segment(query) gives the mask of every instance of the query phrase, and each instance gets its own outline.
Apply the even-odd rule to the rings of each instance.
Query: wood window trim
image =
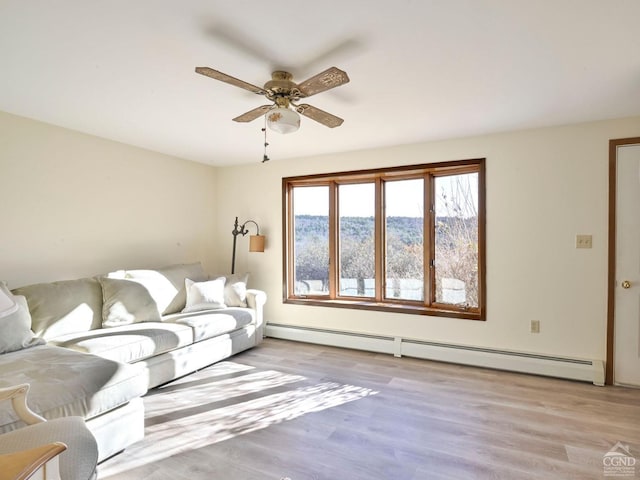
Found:
[[[282,178],[283,210],[283,303],[289,304],[390,312],[486,321],[486,269],[485,256],[486,240],[485,225],[486,219],[485,158],[463,160],[344,172],[288,177]],[[376,256],[376,298],[337,296],[335,281],[329,281],[330,289],[328,295],[295,295],[293,282],[294,274],[293,244],[294,232],[288,227],[292,224],[293,206],[291,191],[296,187],[329,185],[330,212],[336,212],[337,191],[336,184],[376,182],[376,211],[380,212],[384,193],[379,184],[385,180],[401,180],[423,175],[431,179],[425,186],[425,215],[425,247],[425,258],[433,258],[435,246],[434,238],[426,239],[426,235],[435,236],[435,211],[431,212],[433,203],[433,177],[467,173],[478,172],[478,308],[469,308],[435,303],[434,280],[434,269],[425,262],[425,278],[428,284],[425,292],[428,296],[428,306],[419,301],[380,299],[384,290],[384,259],[382,255]],[[330,256],[329,275],[334,279],[337,274],[336,249],[338,233],[332,221],[329,225],[329,239]],[[375,225],[375,249],[382,251],[384,240],[383,218],[376,214]]]

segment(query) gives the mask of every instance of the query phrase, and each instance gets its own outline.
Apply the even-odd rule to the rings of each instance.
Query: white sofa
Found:
[[[28,307],[33,338],[23,342],[25,348],[0,348],[0,387],[26,383],[31,385],[29,400],[32,409],[47,419],[69,416],[82,416],[98,442],[99,459],[103,460],[143,437],[144,411],[141,397],[150,389],[257,345],[263,338],[263,306],[267,299],[264,292],[246,288],[246,275],[206,276],[199,263],[142,270],[123,270],[96,277],[39,284],[16,288],[11,292]],[[23,424],[10,410],[0,410],[0,433],[20,428]],[[11,325],[9,317],[0,321],[0,332]]]

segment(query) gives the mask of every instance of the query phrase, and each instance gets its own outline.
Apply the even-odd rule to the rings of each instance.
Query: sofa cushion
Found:
[[[83,278],[79,279],[37,284],[17,288],[12,291],[16,295],[22,295],[26,297],[32,320],[32,329],[36,335],[48,340],[64,334],[87,331],[101,327],[102,319],[102,291],[99,281],[94,278]]]
[[[139,283],[131,280],[101,277],[100,282],[102,286],[103,297],[102,324],[103,327],[115,327],[140,322],[144,322],[148,321],[155,322],[160,321],[160,315],[155,301],[145,287]]]
[[[222,310],[213,310],[190,313],[176,314],[163,317],[164,324],[169,322],[188,326],[193,329],[194,341],[196,342],[237,330],[253,322],[254,320],[253,310],[241,308],[227,308]]]
[[[30,407],[36,412],[48,419],[70,416],[81,416],[87,419],[100,415],[145,394],[148,383],[148,372],[141,365],[127,365],[97,356],[49,345],[44,345],[0,355],[0,388],[25,383],[31,384],[28,400]],[[5,432],[24,426],[8,404],[0,406],[0,432]]]
[[[96,330],[82,334],[73,334],[55,339],[52,344],[78,351],[94,354],[117,362],[131,363],[188,345],[193,343],[193,330],[184,325],[155,322],[145,322],[104,329]]]
[[[37,345],[41,345],[45,343],[43,339],[36,337],[31,330],[31,317],[29,313],[27,302],[25,296],[13,296],[8,290],[4,284],[0,282],[0,294],[3,292],[15,302],[17,309],[10,314],[0,317],[0,354],[11,352]]]

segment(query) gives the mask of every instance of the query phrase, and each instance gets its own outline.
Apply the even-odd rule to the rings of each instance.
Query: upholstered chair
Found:
[[[98,457],[98,450],[96,441],[81,417],[65,417],[47,421],[29,408],[27,402],[28,384],[0,389],[0,401],[10,400],[16,414],[27,426],[0,435],[0,470],[3,480],[38,478],[49,480],[94,480],[96,476],[96,469]]]

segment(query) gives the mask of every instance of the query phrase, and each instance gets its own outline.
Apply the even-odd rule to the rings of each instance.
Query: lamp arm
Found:
[[[242,227],[243,231],[244,229],[243,236],[247,234],[245,233],[248,233],[248,230],[245,229],[245,225],[248,223],[252,223],[255,225],[256,229],[256,234],[259,235],[260,235],[259,230],[259,226],[255,221],[251,220],[248,220],[243,223]]]

